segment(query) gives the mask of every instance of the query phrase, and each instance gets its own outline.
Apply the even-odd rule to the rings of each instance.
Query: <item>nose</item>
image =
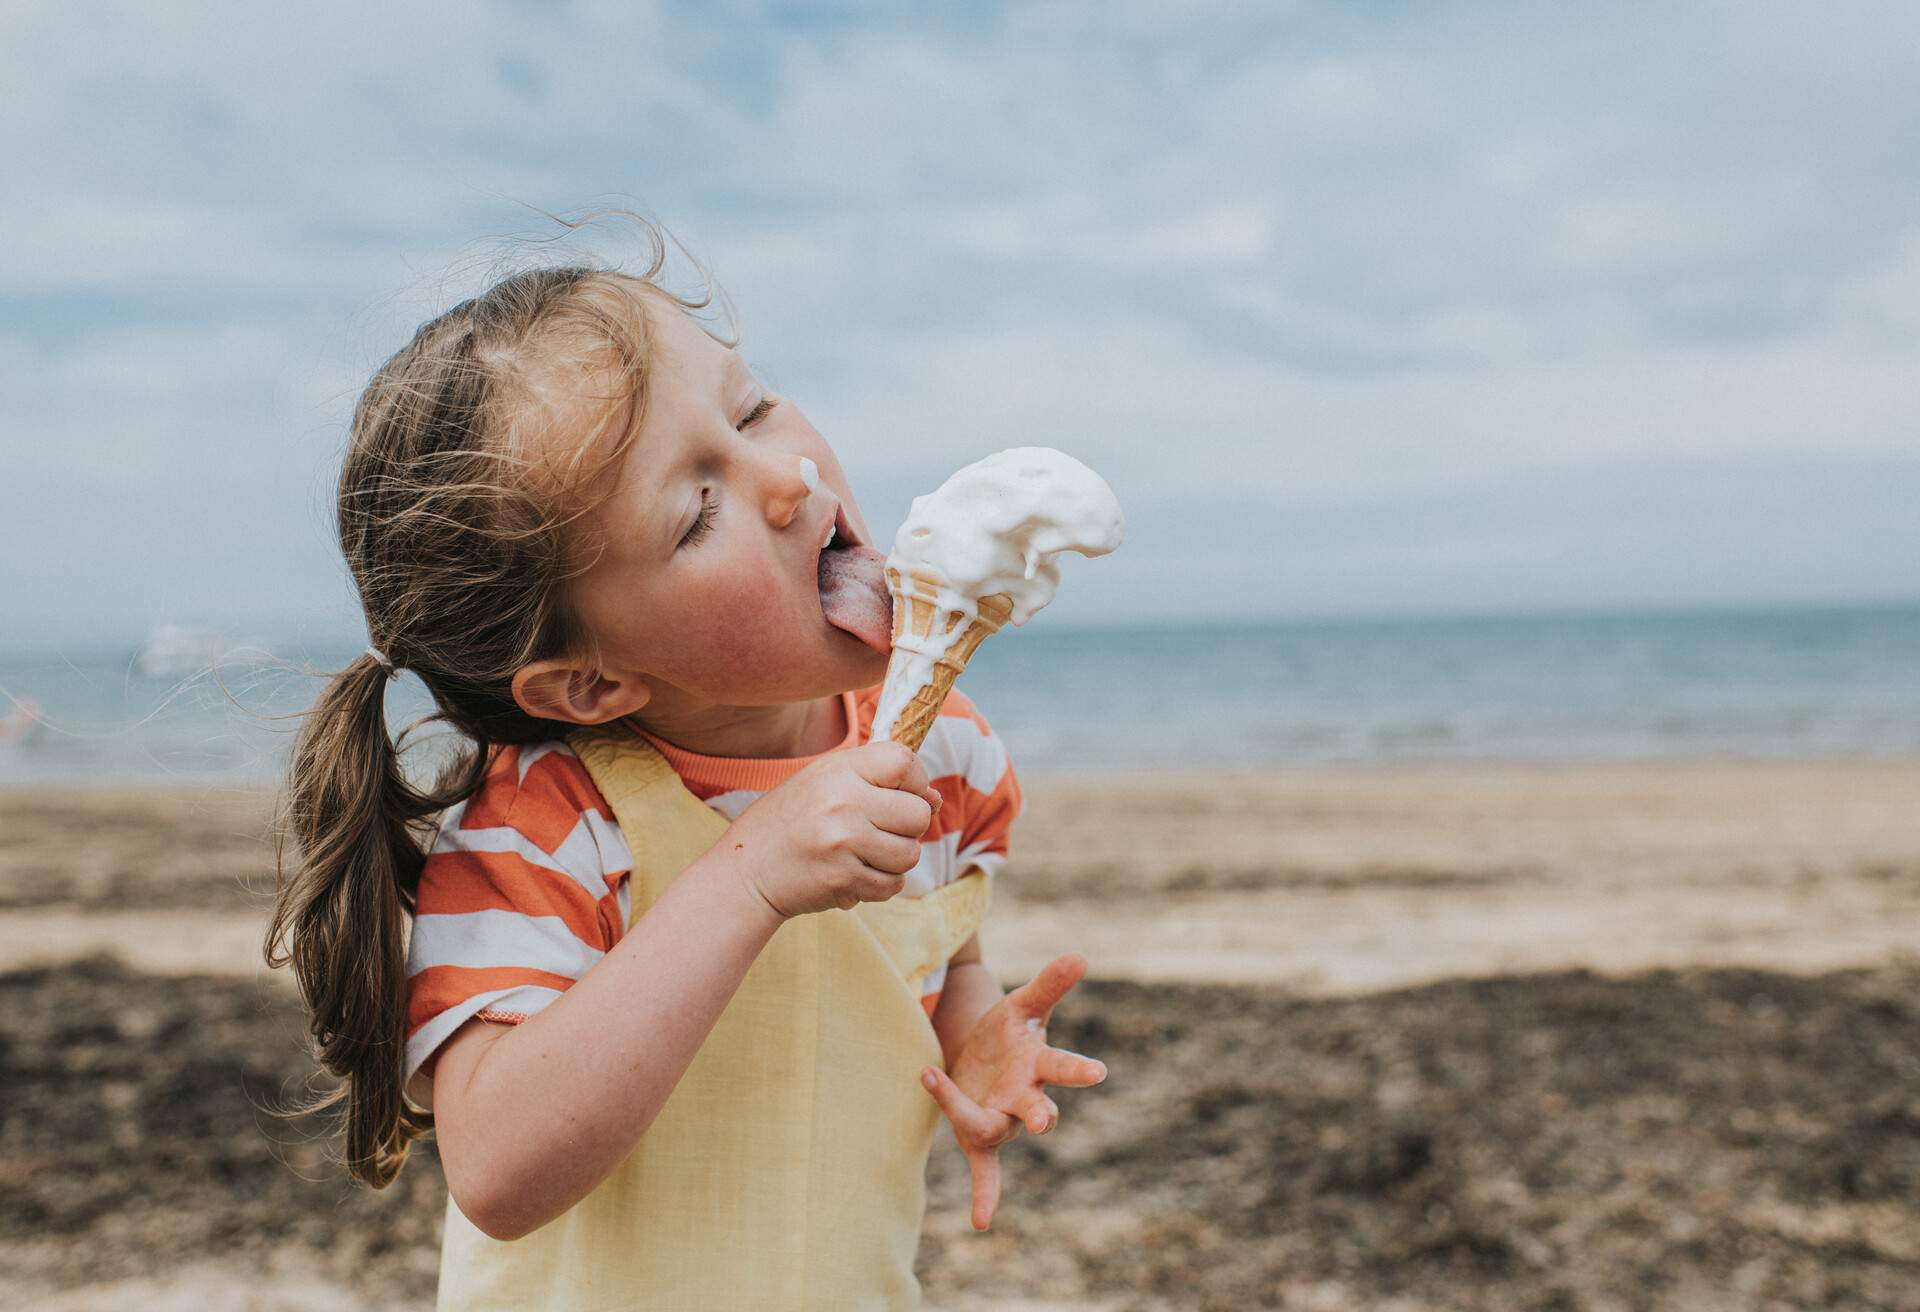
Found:
[[[790,525],[819,483],[817,464],[805,456],[796,458],[786,453],[770,453],[765,462],[763,477],[765,514],[770,525],[776,529],[783,529]]]

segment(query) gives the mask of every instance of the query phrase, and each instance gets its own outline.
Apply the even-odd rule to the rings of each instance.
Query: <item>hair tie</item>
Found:
[[[373,660],[384,672],[387,678],[391,679],[397,675],[399,670],[395,663],[382,652],[373,646],[369,644],[364,650],[365,654]]]

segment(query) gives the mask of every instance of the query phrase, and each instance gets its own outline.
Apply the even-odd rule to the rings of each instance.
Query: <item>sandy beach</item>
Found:
[[[1920,1103],[1911,1092],[1920,1069],[1920,762],[1434,767],[1035,779],[984,939],[989,960],[1010,985],[1061,950],[1085,952],[1094,974],[1058,1017],[1055,1040],[1109,1061],[1107,1086],[1064,1096],[1061,1129],[1009,1148],[1007,1205],[987,1237],[966,1227],[964,1167],[944,1138],[936,1150],[922,1271],[930,1308],[1888,1308],[1920,1306]],[[430,1149],[381,1195],[349,1189],[329,1170],[318,1124],[278,1121],[265,1110],[307,1080],[298,1011],[285,980],[261,968],[258,942],[273,881],[267,797],[254,791],[0,790],[0,1076],[8,1091],[0,1166],[0,1283],[42,1308],[299,1309],[430,1306],[443,1187]]]

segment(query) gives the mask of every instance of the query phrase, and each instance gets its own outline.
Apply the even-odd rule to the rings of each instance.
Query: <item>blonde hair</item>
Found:
[[[591,639],[568,613],[566,584],[575,573],[562,532],[589,504],[577,494],[624,452],[645,410],[651,337],[644,302],[653,296],[692,311],[712,302],[665,289],[666,242],[659,228],[638,219],[651,239],[652,260],[639,275],[576,265],[519,271],[428,322],[377,371],[356,404],[338,492],[338,532],[374,645],[396,666],[418,674],[438,708],[428,719],[459,730],[466,745],[428,788],[408,782],[383,709],[389,670],[370,650],[333,677],[303,720],[293,751],[283,805],[278,893],[264,948],[269,966],[290,964],[308,1009],[312,1054],[339,1082],[299,1112],[344,1104],[344,1164],[353,1177],[380,1188],[399,1172],[412,1142],[432,1130],[432,1113],[408,1101],[403,1090],[406,926],[437,815],[480,786],[496,745],[554,738],[569,727],[524,714],[512,697],[511,677],[531,660],[591,654]],[[530,428],[543,414],[537,381],[549,376],[582,376],[589,362],[612,365],[617,383],[598,430],[577,445],[562,475],[529,454]]]

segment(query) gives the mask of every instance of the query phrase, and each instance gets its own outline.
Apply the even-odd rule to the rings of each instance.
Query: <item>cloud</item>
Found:
[[[225,579],[193,604],[352,617],[328,536],[326,498],[354,389],[420,319],[479,287],[537,213],[623,198],[656,211],[709,260],[739,306],[745,352],[841,445],[877,524],[959,460],[1011,441],[1057,441],[1113,475],[1156,554],[1126,552],[1099,567],[1122,599],[1168,579],[1209,577],[1199,537],[1155,530],[1155,517],[1228,484],[1273,506],[1447,497],[1471,479],[1537,480],[1602,463],[1709,460],[1766,471],[1911,453],[1920,414],[1920,195],[1908,184],[1920,85],[1907,74],[1920,23],[1906,5],[1531,9],[1477,5],[1009,5],[956,12],[496,4],[386,7],[359,2],[312,9],[15,5],[0,50],[0,103],[19,146],[0,192],[0,357],[11,383],[0,461],[33,483],[0,491],[14,563],[0,568],[0,596],[52,628],[98,626],[64,613],[82,584],[130,616],[189,576]],[[1675,584],[1624,539],[1609,539],[1624,590],[1675,596]],[[1516,599],[1553,591],[1516,537],[1510,587]],[[1808,535],[1848,533],[1848,515],[1826,500],[1797,520]],[[1756,564],[1744,585],[1732,552],[1725,586],[1762,593],[1782,572]],[[1419,565],[1394,525],[1378,519],[1379,550]],[[1735,541],[1754,525],[1728,510],[1706,526]]]

